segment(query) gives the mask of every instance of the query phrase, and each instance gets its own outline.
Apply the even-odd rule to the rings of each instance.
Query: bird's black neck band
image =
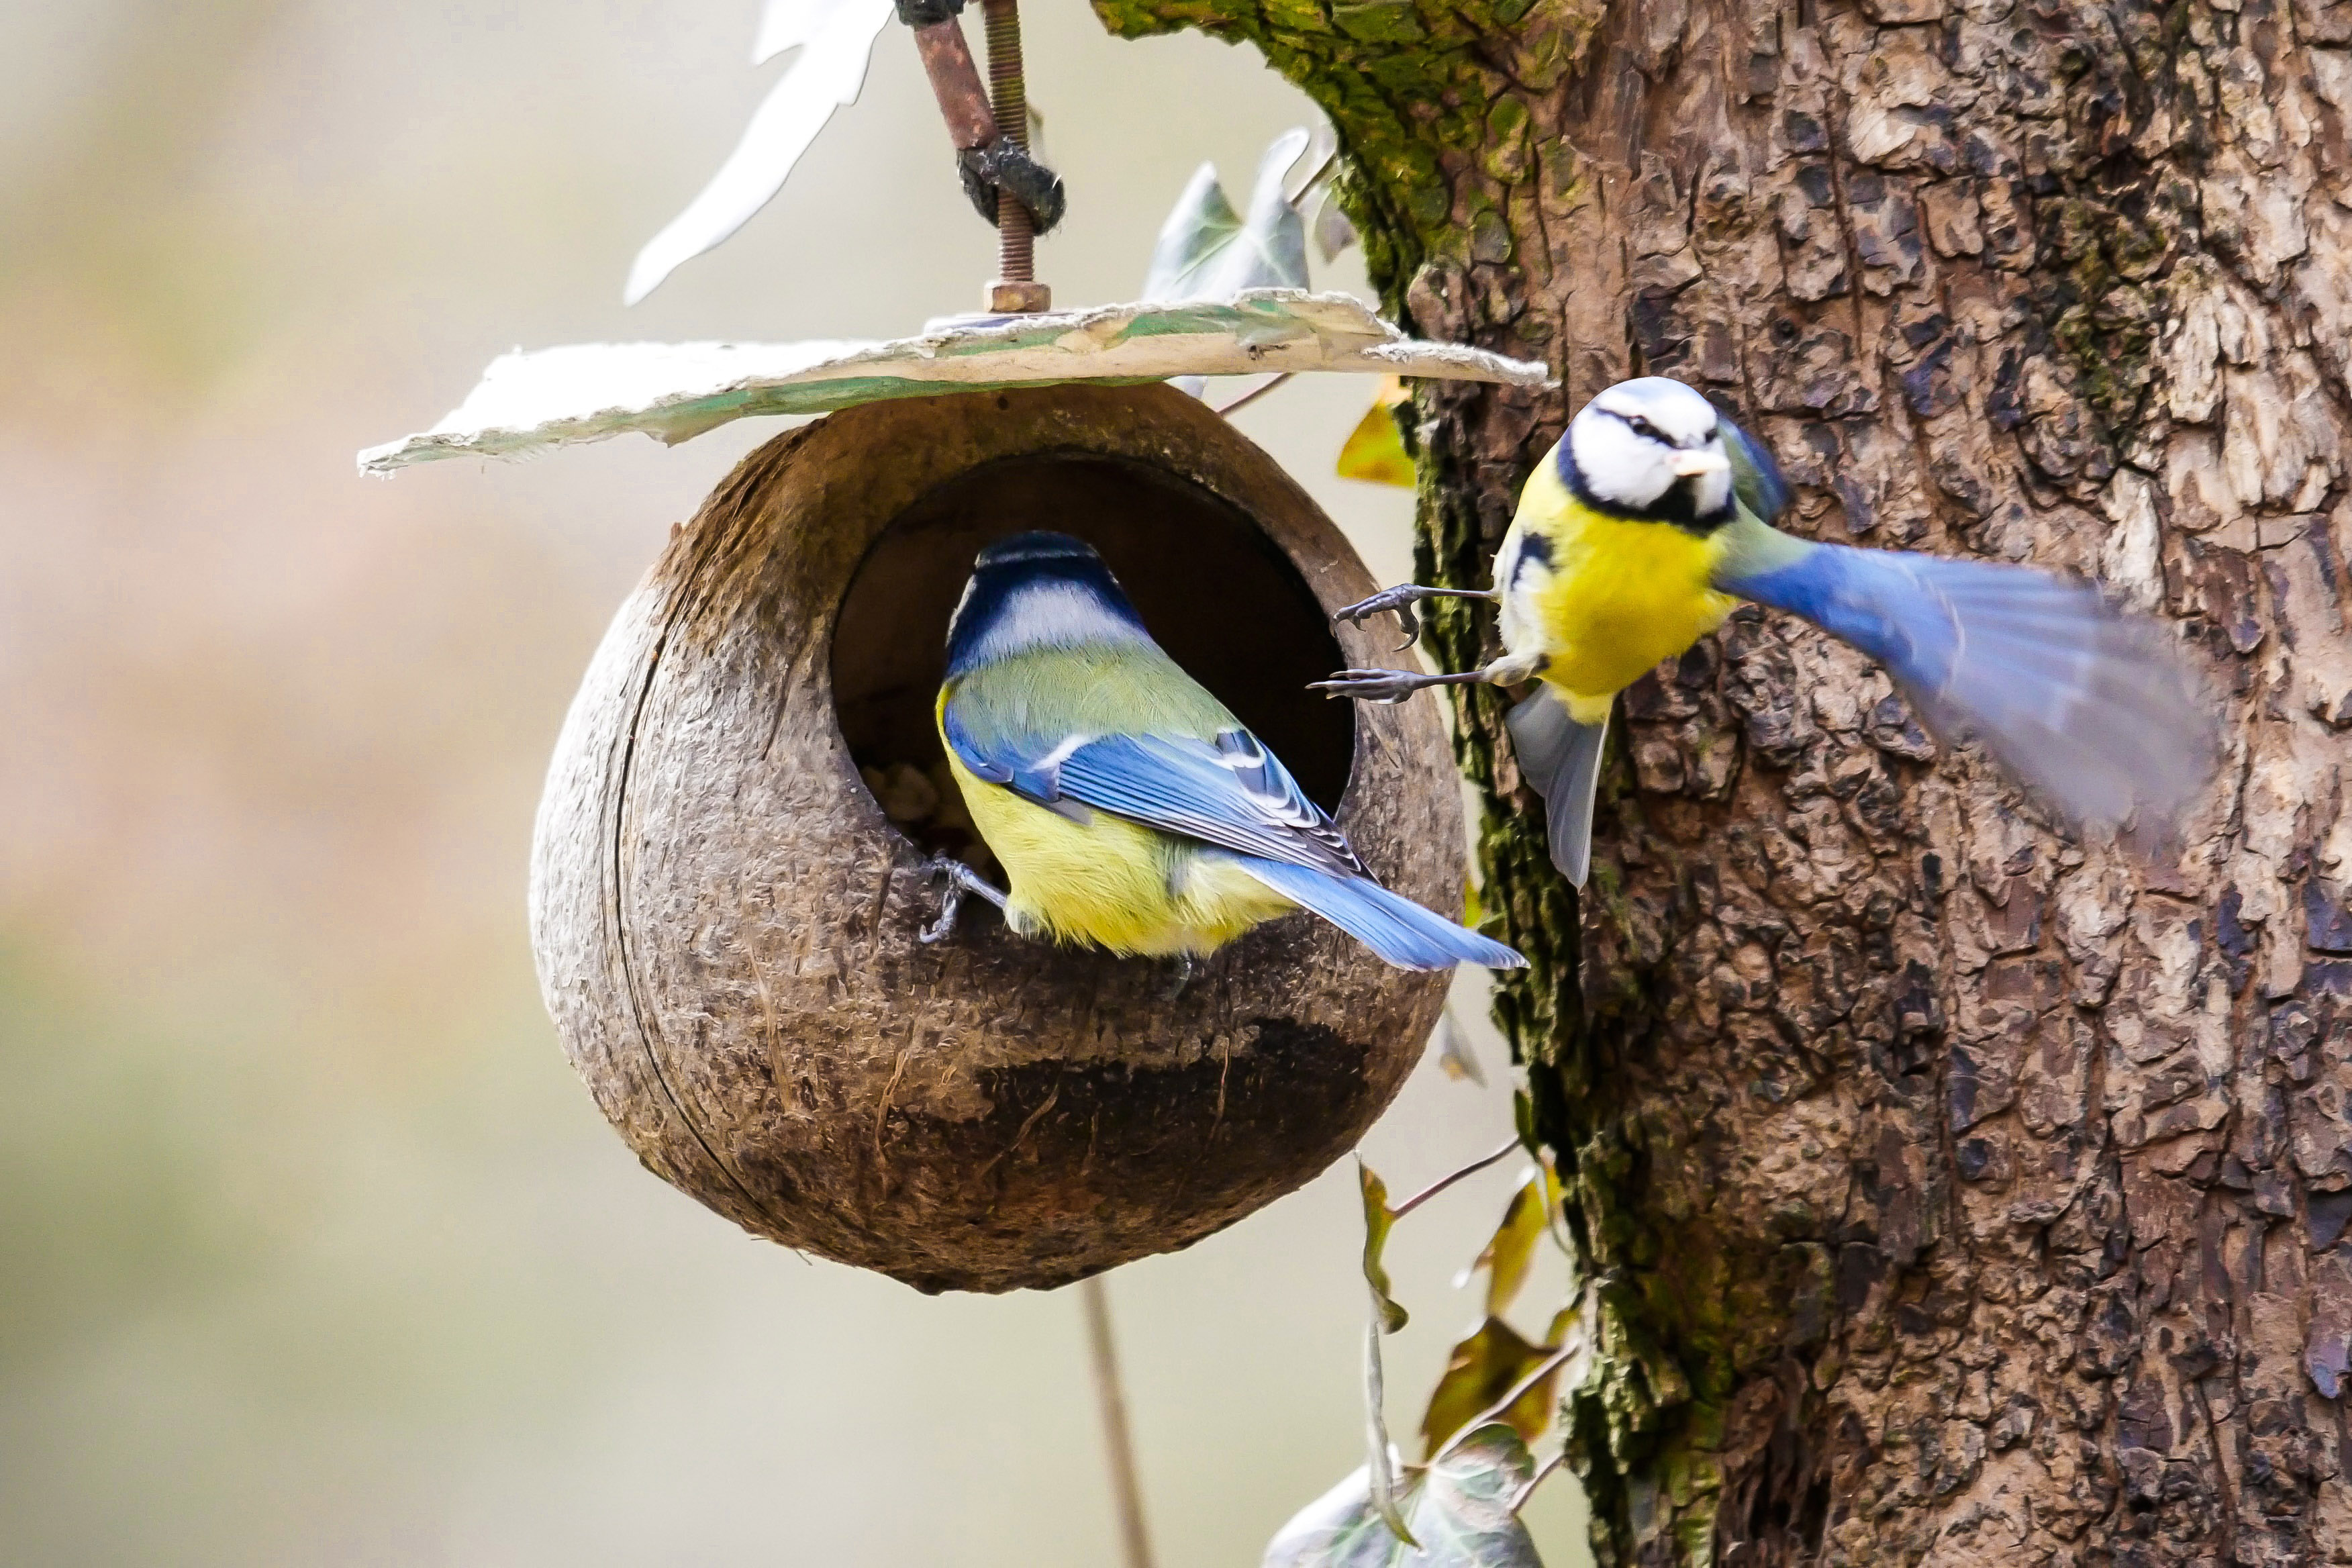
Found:
[[[1571,495],[1591,510],[1620,520],[1669,524],[1700,537],[1706,537],[1735,520],[1737,505],[1727,489],[1724,505],[1704,515],[1696,510],[1696,477],[1678,478],[1657,500],[1639,508],[1599,496],[1591,489],[1570,452],[1568,441],[1562,440],[1559,448],[1559,471]]]

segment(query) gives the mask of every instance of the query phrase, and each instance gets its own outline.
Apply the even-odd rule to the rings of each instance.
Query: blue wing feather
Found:
[[[1210,743],[1182,737],[1118,735],[1095,740],[1076,748],[1059,770],[1059,787],[1087,804],[1246,854],[1358,877],[1369,872],[1325,814],[1306,797],[1287,771],[1244,730],[1224,731]]]
[[[948,745],[968,770],[985,782],[1002,785],[1011,785],[1014,778],[1014,768],[988,754],[971,736],[962,721],[954,701],[950,700],[941,710],[941,727]]]
[[[1355,876],[1370,874],[1328,816],[1306,796],[1287,770],[1244,729],[1228,729],[1211,740],[1182,736],[1024,737],[983,749],[961,722],[951,698],[942,723],[950,746],[974,774],[1049,807],[1069,800],[1249,856]]]
[[[1731,465],[1735,497],[1757,520],[1770,523],[1787,508],[1791,498],[1790,488],[1769,448],[1729,420],[1719,418],[1717,427]]]
[[[1772,569],[1724,577],[1723,590],[1801,616],[1880,661],[1931,727],[1948,739],[1973,739],[2053,805],[2078,823],[2116,824],[2144,805],[2167,821],[2177,820],[2209,778],[2216,753],[2211,721],[2179,661],[2150,623],[2118,613],[2093,588],[2024,568],[1915,553],[1816,544]]]

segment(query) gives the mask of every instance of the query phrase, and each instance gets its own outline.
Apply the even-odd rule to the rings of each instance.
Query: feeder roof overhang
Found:
[[[1256,289],[1223,300],[1130,304],[935,323],[919,336],[884,342],[814,341],[793,343],[585,344],[509,353],[494,361],[464,403],[430,429],[359,453],[361,471],[383,475],[413,463],[450,457],[516,456],[639,431],[674,445],[742,416],[820,414],[869,402],[1068,382],[1137,384],[1186,376],[1346,371],[1541,387],[1552,381],[1548,367],[1474,348],[1408,338],[1350,295]]]

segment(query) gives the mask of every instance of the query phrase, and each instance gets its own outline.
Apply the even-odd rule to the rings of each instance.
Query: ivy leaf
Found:
[[[1433,1038],[1438,1049],[1438,1065],[1449,1079],[1454,1081],[1467,1080],[1483,1089],[1487,1085],[1486,1076],[1466,1031],[1458,1025],[1449,1005],[1441,1016]]]
[[[754,54],[758,61],[796,47],[801,52],[755,111],[740,141],[702,192],[639,252],[625,287],[625,304],[633,305],[646,296],[680,265],[727,239],[774,196],[837,107],[855,102],[862,89],[874,41],[894,11],[892,0],[772,0],[764,14]]]
[[[1334,187],[1339,166],[1338,137],[1328,120],[1317,121],[1304,157],[1296,167],[1305,169],[1305,176],[1287,199],[1303,216],[1312,210],[1313,216],[1307,226],[1325,263],[1329,263],[1358,239],[1357,232],[1336,201]]]
[[[793,48],[812,42],[833,13],[840,7],[840,0],[765,0],[751,54],[751,63],[756,67]]]
[[[1262,1568],[1383,1568],[1401,1563],[1411,1551],[1373,1508],[1370,1496],[1369,1469],[1360,1468],[1290,1519],[1269,1542],[1262,1560]]]
[[[1509,1426],[1497,1423],[1480,1426],[1424,1469],[1423,1487],[1410,1517],[1423,1548],[1410,1561],[1412,1568],[1541,1568],[1533,1542],[1511,1505],[1533,1476],[1535,1467],[1524,1443]]]
[[[1564,1311],[1554,1319],[1549,1343],[1530,1344],[1499,1317],[1488,1317],[1476,1331],[1453,1347],[1445,1371],[1433,1391],[1421,1426],[1425,1453],[1439,1455],[1449,1438],[1491,1408],[1549,1360],[1553,1360],[1561,1339],[1575,1321],[1573,1311]],[[1553,1394],[1561,1367],[1555,1365],[1493,1417],[1511,1426],[1524,1441],[1532,1442],[1550,1426],[1554,1415]]]
[[[1318,252],[1328,265],[1357,241],[1358,232],[1339,206],[1335,194],[1327,187],[1323,192],[1311,226],[1311,232]]]
[[[1410,1320],[1406,1311],[1391,1295],[1391,1283],[1381,1256],[1397,1215],[1387,1205],[1385,1183],[1357,1156],[1366,1230],[1363,1255],[1363,1268],[1384,1332],[1393,1333],[1402,1329]]]
[[[1543,1152],[1535,1126],[1532,1101],[1526,1090],[1515,1089],[1513,1092],[1513,1109],[1515,1131],[1520,1143],[1533,1158],[1541,1159]]]
[[[1456,1289],[1466,1283],[1468,1275],[1482,1267],[1489,1270],[1486,1309],[1489,1316],[1498,1316],[1508,1309],[1524,1285],[1538,1242],[1545,1234],[1561,1195],[1558,1178],[1549,1161],[1542,1161],[1528,1171],[1508,1202],[1502,1219],[1491,1240],[1456,1282]]]
[[[1398,1458],[1386,1430],[1384,1378],[1381,1341],[1383,1331],[1381,1297],[1376,1293],[1372,1299],[1373,1311],[1365,1330],[1365,1408],[1367,1451],[1366,1495],[1372,1513],[1391,1538],[1409,1545],[1418,1545],[1401,1511],[1398,1483]]]
[[[1418,1545],[1409,1545],[1384,1527],[1370,1500],[1368,1471],[1360,1468],[1291,1519],[1273,1538],[1263,1559],[1264,1568],[1541,1568],[1532,1541],[1509,1505],[1535,1470],[1524,1444],[1508,1426],[1495,1423],[1472,1433],[1434,1463],[1409,1470],[1402,1489]]]
[[[1276,138],[1262,156],[1246,220],[1234,210],[1218,180],[1213,163],[1201,165],[1162,226],[1144,283],[1142,299],[1154,302],[1229,299],[1247,288],[1306,288],[1307,280],[1303,219],[1284,194],[1284,176],[1309,145],[1309,132],[1297,128]]]
[[[1289,172],[1304,174],[1295,189],[1289,189],[1286,198],[1291,205],[1303,213],[1317,192],[1328,189],[1339,170],[1337,132],[1328,119],[1318,119],[1309,132],[1303,156],[1294,161],[1286,173],[1286,187]]]
[[[1408,399],[1400,376],[1384,376],[1373,404],[1344,442],[1337,465],[1338,476],[1410,489],[1415,485],[1414,464],[1403,448],[1401,433],[1391,411]]]
[[[1407,1311],[1390,1296],[1391,1283],[1381,1256],[1397,1216],[1387,1205],[1385,1183],[1357,1156],[1366,1230],[1362,1268],[1370,1292],[1370,1317],[1365,1331],[1364,1389],[1367,1451],[1366,1496],[1373,1515],[1390,1534],[1410,1543],[1413,1539],[1396,1501],[1394,1453],[1385,1426],[1385,1388],[1381,1340],[1383,1333],[1395,1333],[1408,1322]]]
[[[1551,1152],[1544,1147],[1536,1129],[1534,1106],[1526,1089],[1513,1089],[1513,1110],[1515,1131],[1520,1144],[1548,1174],[1549,1185],[1543,1211],[1546,1226],[1550,1229],[1557,1244],[1573,1260],[1576,1252],[1568,1234],[1561,1206],[1562,1194],[1558,1172]]]

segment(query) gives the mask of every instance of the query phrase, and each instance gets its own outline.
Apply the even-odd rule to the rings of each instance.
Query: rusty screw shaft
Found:
[[[1030,140],[1017,0],[982,0],[993,115],[1000,132],[1025,150]],[[1044,291],[1034,286],[1034,216],[1023,204],[1004,193],[998,203],[1000,309],[1032,310],[1044,309]],[[1013,303],[1013,299],[1036,296],[1034,303]]]

